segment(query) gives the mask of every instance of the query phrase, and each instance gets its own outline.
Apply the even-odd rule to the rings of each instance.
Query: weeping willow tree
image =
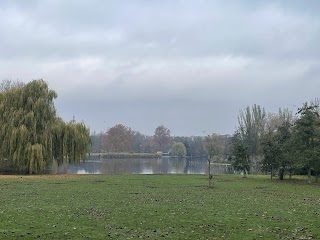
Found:
[[[89,147],[90,140],[89,131],[83,123],[65,123],[59,118],[53,128],[53,158],[57,161],[58,165],[65,163],[77,164],[83,159],[84,159],[88,151]]]
[[[66,123],[57,117],[53,101],[57,96],[56,92],[49,89],[47,83],[42,80],[35,80],[26,84],[14,85],[0,92],[0,160],[6,159],[12,162],[16,171],[20,173],[29,173],[29,174],[46,172],[48,168],[52,163],[54,159],[59,163],[79,163],[86,155],[90,142],[89,131],[83,123]]]

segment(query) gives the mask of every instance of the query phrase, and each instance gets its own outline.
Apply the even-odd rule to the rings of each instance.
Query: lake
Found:
[[[131,159],[128,158],[124,159],[121,158],[117,159],[88,159],[79,165],[73,165],[65,166],[58,171],[70,174],[207,174],[208,163],[205,158],[177,158],[163,157],[156,159],[147,159],[143,158]],[[234,171],[230,164],[224,163],[225,164],[211,163],[211,174],[233,174]]]

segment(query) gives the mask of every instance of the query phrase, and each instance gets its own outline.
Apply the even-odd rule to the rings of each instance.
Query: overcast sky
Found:
[[[50,87],[58,92],[58,97],[55,103],[59,115],[65,120],[71,120],[74,115],[77,121],[83,120],[92,131],[103,131],[119,122],[145,134],[152,134],[157,126],[164,125],[170,129],[173,135],[201,135],[211,133],[232,134],[236,128],[239,110],[256,103],[271,111],[284,106],[294,111],[304,102],[320,96],[320,0],[303,1],[293,0],[220,0],[116,0],[112,1],[50,0],[31,0],[25,1],[0,0],[0,80],[5,79],[19,80],[25,82],[41,78],[48,82]]]

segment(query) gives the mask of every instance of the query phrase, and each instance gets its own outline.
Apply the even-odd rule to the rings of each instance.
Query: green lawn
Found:
[[[257,239],[320,239],[320,192],[319,185],[307,185],[304,180],[297,180],[280,182],[276,180],[271,181],[268,176],[250,176],[246,178],[236,175],[223,175],[213,177],[214,188],[207,188],[207,178],[203,175],[89,175],[82,176],[76,175],[49,175],[47,176],[0,176],[0,239],[139,239]]]

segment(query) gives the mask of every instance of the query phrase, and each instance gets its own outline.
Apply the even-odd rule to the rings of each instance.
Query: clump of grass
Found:
[[[105,239],[109,238],[118,239],[161,239],[309,239],[316,239],[320,238],[319,217],[320,192],[317,185],[307,185],[304,180],[285,181],[281,182],[276,180],[270,181],[267,176],[249,176],[245,178],[234,175],[219,175],[214,177],[214,188],[207,188],[207,175],[88,175],[84,176],[70,175],[50,175],[46,176],[0,176],[0,238],[45,239]]]

